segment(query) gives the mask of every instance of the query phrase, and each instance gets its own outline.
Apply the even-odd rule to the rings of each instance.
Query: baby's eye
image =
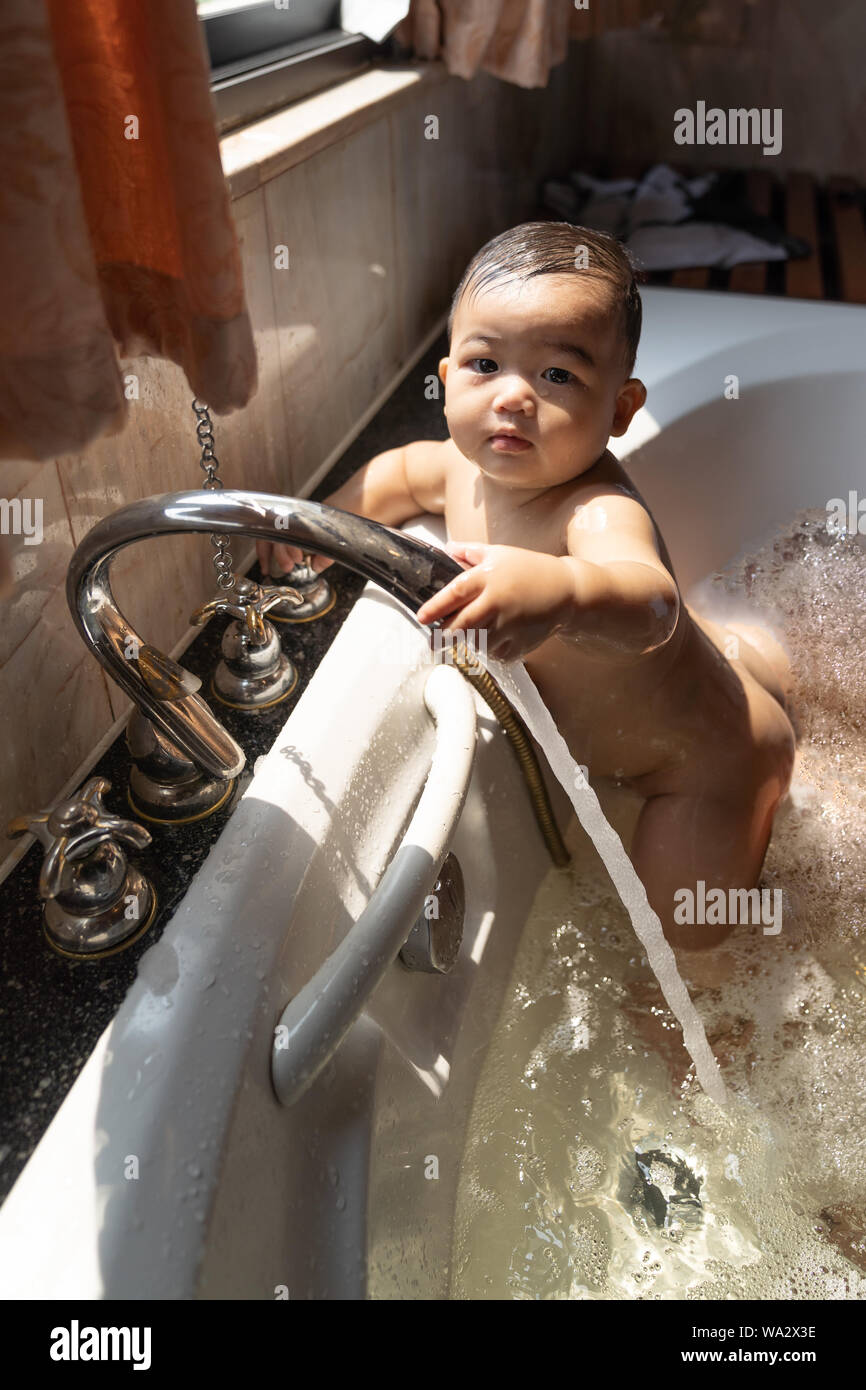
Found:
[[[547,375],[547,373],[558,373],[558,378],[553,380],[553,384],[567,384],[569,380],[576,380],[571,372],[561,368],[554,367],[547,370],[543,375]]]
[[[489,374],[493,371],[498,370],[497,363],[491,359],[487,358],[476,358],[469,360],[468,365],[474,370],[481,372],[481,374]]]

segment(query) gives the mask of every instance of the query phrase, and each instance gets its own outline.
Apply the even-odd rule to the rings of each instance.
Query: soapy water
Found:
[[[451,1297],[459,1299],[865,1299],[866,1287],[866,1184],[862,1151],[866,1119],[866,897],[862,884],[866,802],[866,552],[857,538],[828,533],[826,512],[802,513],[760,551],[704,585],[703,605],[717,621],[729,609],[775,629],[793,664],[790,712],[798,732],[798,753],[790,795],[778,813],[760,884],[783,892],[783,928],[777,937],[745,925],[684,971],[727,1086],[728,1104],[721,1109],[700,1086],[679,1029],[605,870],[585,843],[568,867],[548,873],[521,939],[510,982],[476,1092],[461,1171],[455,1226]]]

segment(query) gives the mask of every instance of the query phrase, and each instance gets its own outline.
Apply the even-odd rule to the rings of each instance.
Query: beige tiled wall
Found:
[[[228,484],[302,495],[400,375],[446,311],[454,286],[473,250],[497,231],[534,213],[539,179],[577,158],[579,131],[571,116],[581,55],[575,46],[546,91],[524,91],[488,76],[421,83],[348,135],[264,182],[238,178],[234,208],[259,359],[259,390],[247,410],[216,421],[216,448]],[[133,499],[200,485],[190,392],[180,369],[160,361],[142,358],[122,364],[140,383],[124,433],[42,466],[0,461],[0,497],[42,497],[45,540],[37,547],[7,536],[16,582],[13,594],[0,600],[0,831],[16,812],[51,804],[128,706],[79,638],[70,621],[64,594],[65,572],[74,547],[96,521]],[[188,614],[212,592],[211,547],[203,537],[172,537],[141,544],[117,559],[113,573],[116,598],[142,636],[165,651],[176,649],[188,632]],[[289,247],[289,269],[275,268],[275,247]],[[424,138],[430,114],[439,118],[439,140]],[[0,864],[13,844],[0,838]]]

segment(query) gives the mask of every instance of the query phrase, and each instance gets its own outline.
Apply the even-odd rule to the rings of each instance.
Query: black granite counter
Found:
[[[216,715],[243,748],[248,762],[228,805],[201,823],[172,827],[147,824],[153,843],[130,857],[154,883],[159,909],[152,925],[140,940],[114,956],[92,961],[69,961],[53,951],[44,938],[37,885],[44,849],[36,843],[0,887],[0,1201],[8,1193],[102,1034],[117,1012],[137,972],[138,960],[159,938],[251,778],[256,758],[269,750],[363,588],[366,580],[335,562],[324,574],[337,594],[331,611],[311,622],[277,625],[285,651],[298,668],[299,679],[291,696],[273,708],[250,715],[214,703]],[[427,352],[311,496],[320,502],[373,455],[415,439],[448,437],[441,400],[427,400],[426,385],[448,347],[444,334]],[[109,812],[129,818],[126,788],[129,757],[122,734],[87,774],[106,778],[112,783],[104,801]],[[186,650],[181,663],[207,683],[217,663],[225,618],[214,618]],[[237,477],[237,469],[226,459],[228,477]]]

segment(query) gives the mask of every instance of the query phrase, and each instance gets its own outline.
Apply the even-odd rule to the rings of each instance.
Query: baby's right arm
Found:
[[[324,504],[395,527],[412,517],[425,512],[443,515],[445,508],[445,483],[449,441],[421,440],[388,450],[374,457],[324,500]],[[257,555],[266,580],[273,560],[274,571],[290,569],[302,559],[302,550],[295,545],[257,541]],[[327,557],[315,555],[312,567],[319,573],[334,562]]]

